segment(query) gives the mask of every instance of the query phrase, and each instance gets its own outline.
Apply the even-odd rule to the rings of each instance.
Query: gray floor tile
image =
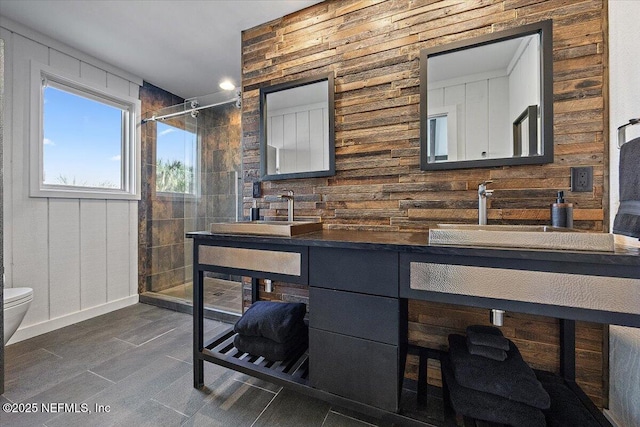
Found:
[[[217,389],[239,375],[237,372],[215,365],[206,362],[204,366],[205,386],[202,390],[193,388],[193,373],[190,372],[180,378],[175,382],[159,393],[153,398],[158,402],[188,416],[191,416],[203,407],[207,401],[212,400],[212,391]]]
[[[232,379],[228,379],[222,383],[218,385],[215,390],[211,390],[210,400],[183,425],[187,426],[205,426],[246,427],[251,425],[274,397],[274,394]]]
[[[29,403],[48,404],[60,402],[61,403],[75,403],[79,404],[100,392],[112,384],[112,383],[91,373],[84,371],[74,377],[64,381],[28,399]],[[3,413],[1,417],[3,425],[14,427],[19,427],[23,426],[28,427],[40,425],[52,417],[51,413],[43,412],[47,406],[38,405],[38,411],[33,413]]]
[[[135,345],[141,345],[170,331],[193,322],[180,313],[174,312],[169,312],[165,317],[131,329],[126,331],[121,334],[117,335],[117,338]]]
[[[114,426],[129,427],[156,427],[160,426],[165,427],[179,427],[188,417],[162,405],[150,399],[121,420],[113,424]]]
[[[368,423],[353,417],[344,415],[340,413],[336,412],[332,410],[328,414],[321,427],[358,427],[375,426],[378,424]]]
[[[307,427],[322,426],[331,406],[328,403],[306,396],[298,394],[284,388],[274,400],[260,416],[254,425],[256,427],[264,426],[295,427],[303,426]]]
[[[124,352],[109,359],[98,365],[91,367],[91,371],[112,381],[117,382],[141,369],[154,363],[157,358],[164,357],[179,347],[186,346],[191,350],[191,337],[183,332],[174,330],[142,345],[131,348]]]
[[[73,358],[61,358],[42,349],[31,353],[25,358],[31,362],[26,366],[21,363],[11,365],[7,364],[5,372],[5,396],[15,402],[21,402],[50,388],[86,370],[94,364],[99,363],[122,352],[131,347],[132,345],[112,339],[96,347],[91,346],[80,348]],[[36,361],[31,357],[36,354],[42,356]]]
[[[46,422],[47,427],[71,427],[75,426],[82,427],[89,425],[93,427],[110,426],[121,421],[132,414],[137,408],[141,407],[144,403],[191,370],[190,366],[182,362],[166,357],[157,359],[153,364],[140,370],[92,397],[87,402],[91,408],[96,404],[109,406],[111,412],[100,414],[63,414]]]

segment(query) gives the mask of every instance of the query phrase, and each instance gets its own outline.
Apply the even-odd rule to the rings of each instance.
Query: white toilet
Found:
[[[33,289],[29,288],[5,288],[3,296],[4,316],[4,343],[6,344],[18,328],[27,312],[33,298]]]

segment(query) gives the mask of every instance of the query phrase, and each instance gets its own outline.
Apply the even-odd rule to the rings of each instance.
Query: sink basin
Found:
[[[289,237],[312,232],[322,230],[322,222],[298,221],[269,221],[257,220],[259,221],[223,223],[211,223],[210,229],[211,233],[231,234],[263,235]]]
[[[483,225],[461,224],[438,224],[438,227],[429,229],[429,245],[475,246],[513,248],[565,250],[582,251],[595,251],[614,252],[614,235],[605,233],[591,233],[578,230],[539,225]]]

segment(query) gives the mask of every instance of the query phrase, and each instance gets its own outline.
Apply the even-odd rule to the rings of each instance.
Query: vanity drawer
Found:
[[[309,302],[309,323],[310,327],[380,342],[397,345],[399,340],[399,300],[392,298],[374,296],[314,287],[310,287]]]
[[[319,389],[366,404],[390,411],[397,412],[399,404],[399,347],[311,328],[309,328],[309,379],[312,386]]]
[[[358,250],[353,249],[309,247],[309,271],[310,285],[325,288],[352,291],[369,294],[393,297],[398,297],[398,285],[399,267],[398,254],[394,252]]]

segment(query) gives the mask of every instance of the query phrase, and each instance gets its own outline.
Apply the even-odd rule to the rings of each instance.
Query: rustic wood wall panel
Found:
[[[257,203],[265,217],[284,219],[287,204],[277,197],[285,189],[295,190],[297,218],[321,218],[327,228],[402,231],[424,230],[438,222],[477,222],[477,185],[484,180],[493,179],[494,196],[488,200],[488,220],[495,224],[549,224],[549,205],[555,200],[556,191],[564,190],[568,201],[574,203],[574,223],[577,228],[601,231],[608,228],[607,111],[606,1],[600,0],[451,0],[435,1],[386,0],[327,1],[243,32],[242,48],[243,86],[242,128],[245,217],[251,208],[252,182],[259,180],[259,87],[333,71],[336,80],[335,115],[336,173],[335,177],[263,182],[263,196]],[[554,114],[554,160],[553,164],[426,172],[419,170],[419,53],[421,49],[539,21],[553,18]],[[526,359],[557,371],[557,325],[555,321],[514,315],[507,320],[515,322],[510,334],[523,348]],[[462,329],[462,325],[486,320],[486,312],[459,308],[447,310],[441,330],[429,324],[432,307],[421,303],[411,305],[411,340],[438,345],[450,329]],[[603,404],[602,328],[591,325],[583,348],[578,351],[580,381],[596,403]],[[594,184],[592,192],[570,193],[570,167],[593,166]],[[551,349],[538,359],[538,349]]]

